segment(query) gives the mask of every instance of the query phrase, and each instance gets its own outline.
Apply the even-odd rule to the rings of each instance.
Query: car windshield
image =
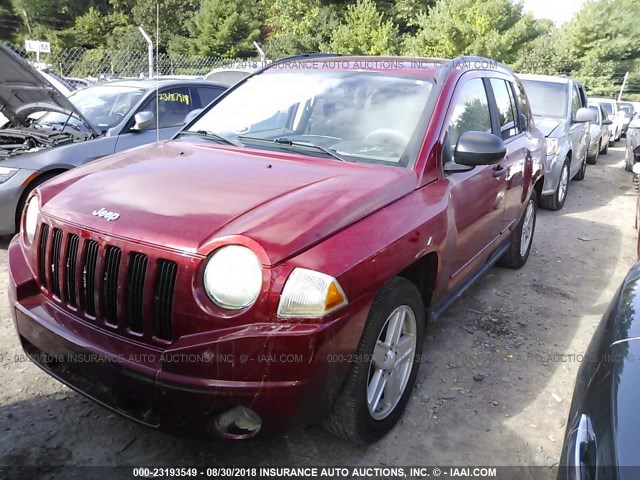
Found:
[[[390,165],[410,166],[416,158],[405,158],[404,153],[420,121],[432,88],[432,81],[394,75],[357,71],[280,71],[261,74],[251,78],[225,97],[188,129],[192,132],[208,132],[236,144],[265,149],[291,149],[315,156],[332,156],[349,161]],[[303,143],[314,148],[303,149]]]
[[[130,111],[144,94],[144,90],[136,87],[114,86],[93,86],[75,92],[68,98],[83,116],[101,130],[106,130],[118,124]],[[49,112],[39,119],[37,123],[64,123],[69,116],[55,112]],[[77,119],[71,119],[69,123],[73,125],[79,124]]]
[[[535,116],[558,118],[563,118],[567,116],[567,109],[569,98],[567,85],[563,83],[550,82],[533,80],[521,80],[529,99],[532,111]]]
[[[627,116],[631,116],[632,114],[632,108],[626,105],[621,105],[620,107],[624,112]]]

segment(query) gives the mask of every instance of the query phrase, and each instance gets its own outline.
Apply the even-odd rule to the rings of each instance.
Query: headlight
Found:
[[[34,195],[29,201],[26,208],[24,219],[24,231],[29,244],[33,241],[37,229],[39,212],[40,210],[39,201],[38,197]]]
[[[281,295],[277,313],[279,317],[321,317],[347,303],[347,298],[337,280],[331,276],[318,272],[302,268],[295,268],[288,278]]]
[[[9,180],[12,177],[19,171],[19,169],[6,167],[0,167],[0,184],[2,184]]]
[[[554,155],[558,153],[559,147],[559,142],[558,138],[548,138],[546,139],[547,143],[547,155]]]
[[[217,250],[209,260],[204,272],[204,287],[211,300],[219,306],[225,309],[236,310],[250,306],[256,299],[260,292],[262,284],[262,267],[256,255],[249,248],[238,245],[228,245]]]

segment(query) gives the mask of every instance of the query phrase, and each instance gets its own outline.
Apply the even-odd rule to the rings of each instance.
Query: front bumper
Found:
[[[0,184],[0,235],[9,235],[15,233],[15,222],[17,205],[30,177],[35,172],[31,170],[20,169],[16,174],[3,184]]]
[[[555,194],[557,188],[559,183],[563,163],[559,154],[547,155],[544,182],[542,193],[543,196],[551,195]]]
[[[262,424],[260,435],[280,433],[318,421],[330,406],[349,368],[348,357],[342,353],[351,349],[354,325],[365,319],[369,304],[364,301],[351,305],[329,323],[265,324],[246,325],[232,331],[216,332],[180,339],[165,349],[119,337],[78,319],[49,300],[42,294],[27,263],[16,235],[9,247],[10,299],[15,325],[25,351],[40,368],[78,392],[127,418],[156,429],[217,435],[214,424],[215,416],[238,406],[249,408],[259,416]],[[234,378],[222,378],[227,376],[230,370]]]

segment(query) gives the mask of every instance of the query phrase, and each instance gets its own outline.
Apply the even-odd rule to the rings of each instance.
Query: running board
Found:
[[[480,268],[457,288],[449,296],[430,312],[430,318],[435,320],[441,315],[457,300],[463,295],[465,291],[485,274],[507,251],[510,245],[510,237],[506,242],[501,245],[497,250],[493,252],[482,267]]]

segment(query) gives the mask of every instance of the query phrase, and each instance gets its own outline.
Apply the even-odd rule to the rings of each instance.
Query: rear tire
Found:
[[[569,187],[569,161],[568,157],[563,164],[558,185],[554,194],[541,197],[539,203],[542,208],[549,210],[557,211],[562,209],[565,203]]]
[[[422,353],[426,321],[424,307],[419,291],[414,284],[401,277],[394,277],[382,287],[372,303],[352,365],[346,379],[323,424],[330,433],[359,444],[367,444],[379,439],[392,429],[402,414],[411,395],[420,363],[417,361]],[[413,345],[413,351],[408,347]]]
[[[517,228],[512,235],[510,242],[509,248],[499,260],[498,264],[504,267],[515,269],[519,269],[526,263],[531,250],[537,215],[537,193],[532,189],[530,197],[522,217]]]

